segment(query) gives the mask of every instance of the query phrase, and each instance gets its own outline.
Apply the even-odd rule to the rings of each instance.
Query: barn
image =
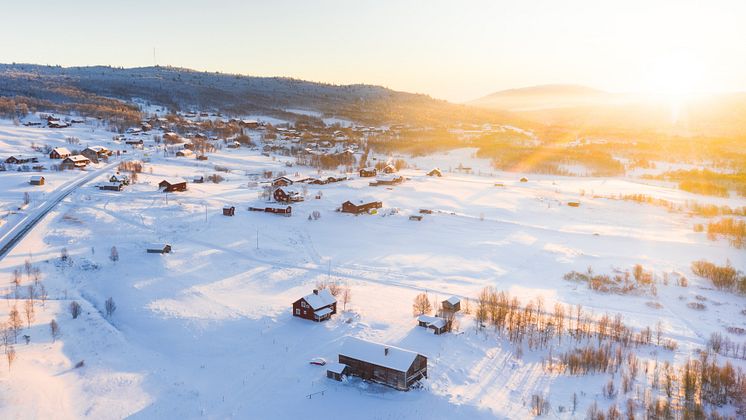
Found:
[[[293,315],[299,317],[319,322],[329,319],[332,315],[336,313],[336,306],[337,302],[335,298],[328,289],[324,289],[320,290],[314,289],[312,293],[301,298],[293,303]]]
[[[348,200],[342,204],[341,212],[357,214],[366,213],[370,211],[370,210],[382,208],[382,202],[376,201],[360,204],[355,204]]]
[[[34,156],[20,155],[15,155],[8,157],[5,161],[5,163],[12,164],[21,164],[34,163],[38,163],[38,158]]]
[[[71,152],[66,148],[62,147],[58,147],[53,149],[50,153],[49,158],[52,159],[63,159],[71,155]]]
[[[168,192],[187,191],[187,185],[186,181],[175,179],[164,179],[158,184],[159,188],[163,190],[163,192]]]
[[[419,381],[427,376],[427,357],[416,352],[388,345],[350,337],[344,343],[338,357],[338,363],[348,366],[346,370],[349,375],[356,376],[366,380],[379,383],[403,391],[407,391]]]

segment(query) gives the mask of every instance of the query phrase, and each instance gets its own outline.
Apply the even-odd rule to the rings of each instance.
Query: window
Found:
[[[296,315],[300,315],[300,309],[295,309],[295,313]]]

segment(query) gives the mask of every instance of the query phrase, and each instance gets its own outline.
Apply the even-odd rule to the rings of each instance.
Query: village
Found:
[[[45,212],[39,223],[2,258],[0,268],[6,277],[26,264],[40,267],[40,279],[49,298],[28,323],[28,344],[14,343],[17,360],[1,383],[9,399],[19,402],[19,386],[28,388],[64,367],[71,370],[48,385],[53,393],[82,403],[76,409],[96,417],[172,415],[222,417],[320,416],[350,399],[374,418],[403,417],[525,417],[552,413],[560,418],[575,418],[595,404],[605,410],[618,400],[602,395],[603,374],[585,382],[549,368],[575,342],[578,346],[609,339],[601,331],[577,333],[605,315],[623,317],[629,337],[641,337],[661,320],[658,344],[642,339],[633,353],[647,365],[683,362],[706,344],[711,332],[744,326],[742,302],[710,288],[688,270],[694,259],[741,262],[743,252],[693,232],[690,218],[654,208],[638,209],[635,204],[605,200],[603,194],[641,192],[684,201],[692,197],[661,183],[622,178],[591,178],[500,172],[467,150],[447,155],[416,157],[375,152],[367,143],[375,136],[395,137],[408,127],[363,127],[344,121],[299,117],[295,124],[265,116],[226,117],[210,110],[168,114],[158,109],[138,126],[116,134],[86,118],[31,114],[18,127],[5,120],[0,130],[2,241],[34,211]],[[484,313],[490,301],[481,294],[497,289],[517,297],[513,309],[537,313],[526,324],[547,324],[553,307],[565,305],[571,323],[577,309],[577,325],[548,346],[504,337]],[[656,295],[598,296],[563,278],[564,273],[590,268],[620,273],[642,263],[660,281]],[[3,289],[9,302],[36,299],[21,280]],[[453,131],[465,136],[505,129],[500,127],[459,127]],[[692,320],[688,303],[707,302],[708,310]],[[45,325],[58,322],[62,338],[48,339]],[[68,314],[72,302],[82,307],[80,320]],[[12,377],[14,368],[35,372],[24,379]],[[10,417],[30,407],[20,404],[6,410]],[[652,371],[636,380],[641,387],[652,381]],[[45,205],[66,187],[54,209]],[[736,206],[742,199],[711,199]],[[681,277],[687,277],[690,287],[679,287]]]

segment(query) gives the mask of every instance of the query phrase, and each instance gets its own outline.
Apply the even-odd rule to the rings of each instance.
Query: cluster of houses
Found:
[[[419,381],[427,377],[427,357],[414,351],[352,337],[348,337],[338,355],[338,361],[326,364],[326,377],[339,381],[348,376],[353,376],[388,386],[399,390],[406,391],[417,385]],[[296,300],[292,305],[292,315],[296,317],[317,322],[329,320],[337,311],[337,300],[328,289],[314,289],[313,292]],[[460,311],[460,299],[454,296],[443,301],[437,316],[420,315],[417,319],[418,325],[431,330],[438,335],[450,330],[450,324],[456,312]]]

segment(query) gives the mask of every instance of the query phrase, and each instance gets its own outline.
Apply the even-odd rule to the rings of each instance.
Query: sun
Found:
[[[702,92],[704,82],[703,75],[703,63],[692,56],[684,52],[675,52],[662,55],[655,58],[650,66],[646,91],[650,94],[668,99],[681,100],[689,96]]]

